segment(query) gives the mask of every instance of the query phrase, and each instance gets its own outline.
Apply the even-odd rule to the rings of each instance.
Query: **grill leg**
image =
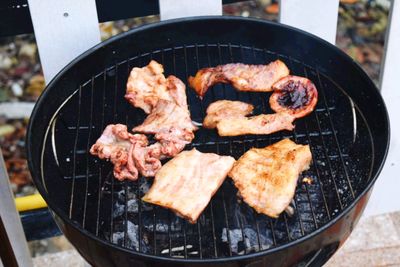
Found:
[[[0,223],[0,238],[1,242],[0,247],[0,256],[4,266],[8,266],[15,267],[13,266],[29,267],[33,266],[32,260],[28,249],[27,244],[18,212],[16,210],[14,199],[9,183],[9,179],[3,157],[2,153],[0,148]]]

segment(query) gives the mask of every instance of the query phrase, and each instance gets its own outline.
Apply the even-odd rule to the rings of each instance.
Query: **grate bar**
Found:
[[[277,246],[277,244],[275,232],[274,226],[271,218],[269,218],[269,225],[271,230],[273,245],[276,246]]]
[[[333,174],[333,169],[327,152],[328,150],[323,137],[321,134],[320,138],[323,146],[324,154],[324,156],[328,165],[330,175],[332,179],[334,185],[335,191],[340,207],[341,211],[343,209],[343,205],[338,189],[337,182],[334,175]],[[316,113],[314,113],[314,117],[316,121],[319,132],[322,132],[321,128],[320,121]],[[305,77],[307,77],[306,73],[305,72]],[[323,90],[321,87],[321,91]]]
[[[125,195],[124,215],[124,241],[123,246],[126,247],[127,247],[128,226],[128,181],[124,179],[123,183]],[[129,77],[130,72],[130,62],[128,59],[127,64],[127,68],[126,77]],[[140,252],[141,250],[141,237],[139,233],[138,244],[138,248]],[[128,125],[129,118],[128,113],[129,112],[126,112],[125,121],[125,125]],[[117,81],[116,79],[116,87],[118,86]]]
[[[318,179],[318,186],[320,190],[322,197],[324,205],[325,210],[329,220],[331,219],[331,217],[326,198],[323,188],[322,180],[320,174],[320,172],[317,165],[313,159],[312,164],[312,166],[314,169]],[[308,143],[310,146],[310,150],[312,154],[314,159],[316,158],[313,149],[312,143],[310,138],[311,134],[309,133],[308,126],[306,121],[304,121],[305,127]],[[317,230],[318,228],[318,223],[315,216],[315,212],[313,206],[311,206],[312,213],[314,222],[316,227]],[[307,195],[308,199],[310,199],[310,195],[308,186],[306,183]],[[316,108],[316,111],[322,111],[325,109],[320,109]],[[336,108],[327,108],[330,110],[334,110]],[[290,58],[291,65],[293,65],[293,62]],[[328,157],[331,158],[331,156]]]
[[[313,219],[314,225],[315,225],[315,229],[319,228],[318,227],[316,216],[314,210],[315,209],[312,203],[309,190],[309,187],[307,183],[305,183],[306,192],[309,206],[310,206],[311,211]],[[296,131],[294,128],[293,133],[293,137],[296,143],[298,142],[297,133],[296,135]],[[298,202],[295,197],[294,199],[295,199],[296,206],[298,207]],[[304,235],[304,231],[302,227],[302,235]],[[311,149],[310,150],[311,152]],[[300,218],[300,215],[299,216]]]
[[[89,127],[88,137],[87,142],[87,146],[86,148],[88,152],[90,149],[91,142],[91,138],[93,119],[93,107],[94,83],[94,79],[92,76],[91,83],[91,87],[90,106]],[[84,203],[83,216],[82,225],[84,229],[85,227],[86,221],[87,201],[88,194],[89,180],[89,153],[87,153],[86,160],[86,177]]]
[[[101,191],[102,173],[102,164],[99,164],[99,170],[98,187],[98,191],[97,208],[96,227],[96,236],[100,235],[99,234],[100,213],[101,199]],[[101,124],[102,130],[105,126],[105,120],[104,122],[105,114],[105,103],[106,95],[105,97],[106,85],[106,70],[104,70],[103,73],[103,78],[102,97],[102,101]],[[98,136],[102,133],[98,132]]]
[[[128,183],[125,179],[125,181],[123,181],[123,185],[125,194],[125,198],[124,213],[124,235],[123,246],[126,247],[127,247],[128,225],[128,212],[127,214],[128,206]],[[139,245],[140,243],[140,238],[139,240]]]
[[[203,214],[201,214],[199,219],[197,223],[196,222],[197,228],[197,232],[199,247],[199,256],[201,260],[203,256],[202,253],[202,242],[201,231],[201,227],[200,220],[202,216],[203,218]],[[185,45],[183,49],[184,54],[184,58],[185,74],[186,77],[189,77],[188,67],[187,60],[188,56],[187,55],[187,50]],[[187,97],[188,104],[189,108],[192,106],[191,99],[190,97]],[[174,63],[175,72],[176,74],[176,66]],[[191,147],[191,144],[190,145]],[[186,249],[186,246],[185,247]]]
[[[228,215],[226,207],[225,195],[223,191],[222,194],[222,202],[224,213],[224,219],[226,229],[228,245],[229,245],[229,255],[232,256],[232,245],[230,235],[230,229],[228,219]],[[206,46],[207,55],[208,67],[212,67],[211,62],[210,53],[208,43]],[[221,136],[217,135],[217,154],[220,154],[220,148],[219,143],[220,137]],[[214,89],[213,92],[213,99],[215,99]],[[225,89],[223,92],[225,96]],[[230,149],[232,150],[231,146]]]
[[[78,140],[79,134],[80,116],[81,106],[82,88],[80,85],[78,93],[78,103],[77,120],[75,136],[73,152],[73,177],[71,187],[70,207],[69,208],[69,219],[72,219],[72,215],[74,198],[75,181],[76,175],[76,153]]]
[[[111,218],[110,223],[110,237],[109,237],[112,243],[114,242],[113,238],[114,220],[113,216],[114,212],[114,175],[113,177],[112,173],[111,171],[107,178],[111,179],[111,201],[110,214]]]
[[[252,210],[252,214],[255,221],[256,230],[257,234],[257,239],[260,252],[262,248],[261,243],[260,233],[259,226],[258,217],[255,210],[254,209],[250,209]],[[230,43],[229,45],[229,50],[231,58],[231,62],[233,62],[233,56],[232,47]],[[241,55],[241,59],[242,63],[244,59],[243,52],[243,48],[244,47],[240,46]],[[259,147],[259,139],[257,135],[255,135],[255,142],[257,147]],[[243,153],[245,153],[246,152],[244,138],[242,139],[243,147]],[[266,109],[264,101],[262,101],[263,111],[263,113],[266,113]],[[257,59],[256,58],[254,47],[252,48],[253,56],[253,60]],[[250,98],[248,99],[254,100],[253,98],[253,94],[247,93],[247,96]],[[250,101],[253,102],[255,101]]]
[[[186,228],[187,224],[186,220],[182,219],[181,219],[183,222],[183,228],[182,226],[184,241],[184,257],[186,260],[188,256],[187,247],[187,237]],[[172,52],[173,68],[173,72],[176,76],[177,71],[176,62],[176,52],[175,48],[172,48]],[[189,102],[188,105],[190,106]],[[163,51],[162,54],[163,56]]]
[[[322,136],[329,136],[333,134],[333,132],[331,131],[322,131],[322,133],[317,132],[312,132],[311,131],[310,136],[317,137],[321,135],[322,134]],[[82,154],[87,154],[87,151],[84,149],[77,149],[76,153],[77,155]],[[306,137],[306,135],[304,134],[299,133],[298,136],[299,137]],[[285,139],[286,138],[290,138],[292,136],[290,135],[283,135]],[[74,127],[69,127],[69,126],[66,128],[75,130],[78,128]],[[246,142],[250,142],[254,140],[253,139],[249,140],[245,139],[244,141]],[[275,139],[280,139],[280,137],[275,137],[273,136],[270,138]],[[341,153],[344,157],[349,156],[345,153]],[[230,140],[233,142],[241,142],[238,140]],[[210,143],[205,141],[204,144],[210,144]],[[82,130],[81,126],[78,130]],[[90,127],[86,127],[83,129],[87,129]],[[192,144],[192,146],[196,146],[196,144]],[[203,144],[197,144],[197,146],[201,145]],[[325,108],[324,111],[326,111]],[[95,129],[95,127],[92,128]],[[337,131],[334,132],[337,133]],[[100,129],[103,130],[105,129]],[[225,141],[220,141],[223,142]]]
[[[314,211],[314,207],[312,203],[310,195],[309,188],[308,184],[306,183],[305,185],[308,202],[309,205],[311,210],[313,220],[315,227],[316,230],[318,227],[316,216]],[[293,137],[296,143],[297,143],[299,139],[298,134],[296,130],[296,128],[294,128],[293,131]],[[289,57],[289,61],[292,68],[293,70],[293,62],[291,58],[292,57]],[[304,223],[300,220],[300,221],[302,228],[302,235],[304,235],[304,229],[302,223]],[[299,207],[298,204],[296,197],[294,197],[295,202],[297,207]],[[301,216],[299,215],[298,215],[300,219]],[[311,152],[311,147],[310,150]]]
[[[333,124],[332,117],[329,110],[324,90],[321,90],[324,102],[325,109],[328,115],[329,120],[331,129],[332,130],[335,141],[336,146],[338,150],[340,159],[345,175],[353,200],[355,198],[355,194],[351,184],[346,165],[345,164],[343,158],[343,156],[337,135],[335,131],[335,128]],[[317,75],[320,87],[323,88],[323,86],[321,80],[319,71],[317,69]],[[307,75],[306,68],[305,70],[305,74]],[[351,101],[350,98],[349,101]]]
[[[114,188],[114,179],[115,181],[114,175],[110,175],[111,177],[111,211],[110,230],[110,238],[111,242],[114,242],[113,238],[114,220],[113,216],[114,214],[114,193],[115,195]],[[117,85],[118,75],[118,64],[115,64],[115,81],[114,86],[113,111],[113,115],[114,121],[117,121],[118,116],[117,109],[117,101],[118,89]],[[126,243],[125,241],[126,237],[126,234],[124,237],[124,244]]]
[[[239,224],[242,236],[242,240],[243,242],[245,241],[245,237],[242,220],[243,220],[243,216],[240,212],[239,220]],[[218,61],[220,65],[223,64],[221,53],[221,47],[219,43],[217,44],[218,56]],[[232,141],[233,140],[229,139],[229,147],[230,155],[233,155],[233,146]],[[226,94],[227,96],[226,90],[226,86],[223,82],[222,86],[223,90],[223,98],[226,99]],[[235,95],[237,100],[239,100],[239,95],[237,90],[235,90]],[[232,58],[232,53],[231,56],[231,62],[233,61]],[[215,101],[215,96],[214,94],[213,100]],[[244,138],[242,137],[241,138],[243,143]],[[247,254],[245,249],[244,254]],[[223,199],[224,199],[225,202],[225,196]],[[227,232],[228,234],[230,233],[228,232]]]
[[[171,229],[172,225],[171,214],[172,213],[168,212],[168,242],[169,252],[168,252],[170,257],[172,257],[172,244]],[[161,51],[161,62],[164,67],[165,61],[165,52],[163,48]],[[174,73],[175,75],[176,71],[174,68]],[[174,63],[174,67],[175,69],[175,65]]]
[[[303,237],[305,232],[302,219],[299,213],[296,217],[298,218],[299,225],[300,225],[301,234]],[[293,198],[293,199],[297,210],[299,207],[299,206],[297,202],[296,195]],[[294,129],[292,133],[295,140],[296,141],[297,141],[296,137],[296,133]],[[279,132],[279,134],[283,139],[283,133],[281,132]],[[281,59],[278,53],[276,59]],[[285,221],[287,225],[287,223],[286,214],[285,212]],[[290,63],[292,64],[291,60]],[[311,207],[311,202],[310,205]],[[298,210],[297,211],[298,213]]]
[[[285,226],[285,230],[289,241],[293,240],[292,239],[289,228],[287,216],[285,212],[284,211],[282,218],[283,216]],[[268,51],[265,48],[263,51],[265,60],[268,61],[268,54],[270,54],[275,60],[275,58],[279,58],[279,54]],[[266,107],[267,105],[266,100],[263,96],[262,101],[264,102],[263,105],[264,106]],[[273,140],[269,135],[269,145],[271,145]],[[279,139],[280,141],[283,137],[283,136],[282,132],[279,132],[280,137]]]
[[[325,209],[327,213],[329,221],[331,219],[330,212],[328,206],[328,205],[325,194],[323,189],[323,185],[319,169],[314,159],[312,162],[312,165],[318,178],[318,183],[320,191],[321,191],[322,197],[324,204]],[[310,145],[310,148],[313,158],[317,158],[315,156],[315,152],[314,152],[310,136],[308,133],[309,132],[307,122],[303,122],[305,123],[305,128],[307,135],[308,144]]]
[[[327,200],[326,202],[326,197],[324,192],[323,187],[322,181],[319,169],[316,163],[315,164],[315,160],[313,160],[312,163],[312,167],[314,168],[315,172],[317,175],[319,188],[321,191],[322,199],[324,203],[325,210],[329,220],[331,219],[331,215],[329,211],[328,204]],[[313,156],[313,158],[316,158],[315,155],[311,141],[311,139],[309,135],[307,135],[307,139],[308,143],[310,146],[311,153]],[[305,127],[307,134],[308,132],[308,126],[306,122],[305,123]]]
[[[95,129],[96,127],[92,125],[93,126],[88,126],[82,125],[78,127],[74,126],[67,126],[67,129],[70,130],[75,130],[77,129],[82,130],[86,130]],[[80,151],[84,151],[86,150],[82,150]],[[94,79],[93,76],[92,79]]]
[[[212,229],[213,239],[214,255],[217,259],[218,256],[216,240],[215,225],[213,209],[213,199],[211,199],[210,204],[210,212]],[[199,53],[198,46],[196,43],[195,48],[196,63],[197,69],[200,69],[199,58]],[[200,109],[203,119],[205,116],[205,110],[203,102],[204,101],[200,101]],[[187,59],[185,56],[185,63],[187,67]],[[203,135],[203,138],[202,143],[204,143],[206,142]]]

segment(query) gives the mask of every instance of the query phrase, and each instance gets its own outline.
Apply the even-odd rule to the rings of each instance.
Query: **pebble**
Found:
[[[245,17],[249,17],[250,14],[249,11],[243,11],[241,15],[241,16]]]
[[[13,83],[11,87],[13,94],[18,97],[23,95],[23,90],[20,84],[18,83]]]
[[[12,59],[11,58],[4,55],[0,54],[0,69],[7,69],[11,68],[11,67],[13,63]]]
[[[6,136],[10,134],[14,133],[14,132],[16,129],[13,125],[7,124],[3,125],[1,125],[0,128],[0,137],[2,136]]]
[[[30,43],[22,45],[19,52],[19,56],[26,56],[33,59],[36,55],[37,48],[36,44],[32,43]]]

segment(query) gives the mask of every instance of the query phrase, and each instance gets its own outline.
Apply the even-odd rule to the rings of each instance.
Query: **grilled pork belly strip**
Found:
[[[263,114],[255,116],[249,117],[232,117],[226,120],[222,120],[217,123],[216,127],[220,136],[236,136],[249,134],[253,134],[257,135],[262,134],[269,134],[280,131],[284,130],[288,130],[290,131],[294,129],[293,120],[294,122],[295,117],[285,113],[275,113],[273,114]]]
[[[227,156],[222,156],[212,153],[202,153],[194,149],[182,152],[169,161],[157,172],[153,185],[142,199],[144,201],[164,207],[172,210],[180,216],[186,219],[191,223],[195,223],[202,212],[208,204],[211,198],[222,184],[235,161],[233,157]]]
[[[308,145],[299,145],[288,139],[283,140],[264,148],[252,148],[239,158],[232,169],[229,174],[243,199],[247,204],[255,209],[258,213],[262,213],[271,217],[276,218],[288,207],[294,196],[298,178],[300,173],[308,169],[312,159],[312,156]]]
[[[289,75],[289,70],[285,64],[280,60],[276,60],[266,65],[250,65],[239,63],[226,64],[210,68],[205,68],[198,71],[194,77],[189,77],[189,84],[201,98],[202,98],[210,87],[217,83],[231,83],[237,90],[242,91],[265,92],[272,91],[272,85],[280,79],[288,75]]]
[[[228,119],[232,117],[243,117],[250,114],[254,109],[253,105],[238,101],[222,100],[218,100],[218,101],[211,103],[208,107],[206,111],[206,116],[203,122],[203,127],[210,129],[216,128],[217,123],[223,120]]]
[[[294,126],[292,121],[296,118],[286,113],[264,114],[255,116],[245,117],[253,111],[253,105],[239,101],[219,100],[209,105],[206,112],[207,114],[203,122],[203,126],[206,128],[217,128],[218,132],[220,136],[235,136],[249,134],[269,134],[283,130],[293,130]]]

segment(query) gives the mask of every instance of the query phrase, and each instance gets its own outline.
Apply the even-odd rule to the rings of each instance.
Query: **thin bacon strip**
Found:
[[[261,134],[269,134],[280,131],[285,130],[292,131],[294,128],[293,122],[295,118],[289,114],[283,113],[275,113],[273,114],[263,114],[255,116],[247,117],[233,117],[228,120],[222,120],[217,123],[216,127],[220,136],[236,136],[250,134],[260,135]]]
[[[239,63],[226,64],[210,68],[205,68],[198,71],[194,77],[189,77],[189,84],[201,98],[202,98],[210,87],[217,83],[231,83],[237,90],[241,91],[264,92],[268,92],[272,90],[272,85],[279,80],[289,74],[289,70],[285,64],[280,60],[276,60],[266,65],[250,65]]]
[[[287,130],[291,131],[294,127],[293,122],[296,118],[286,113],[263,114],[255,116],[245,117],[252,112],[253,106],[249,104],[239,101],[217,100],[219,101],[214,102],[208,107],[206,112],[207,114],[203,122],[203,126],[206,128],[217,128],[219,136],[235,136],[249,134],[269,134],[283,130]]]

